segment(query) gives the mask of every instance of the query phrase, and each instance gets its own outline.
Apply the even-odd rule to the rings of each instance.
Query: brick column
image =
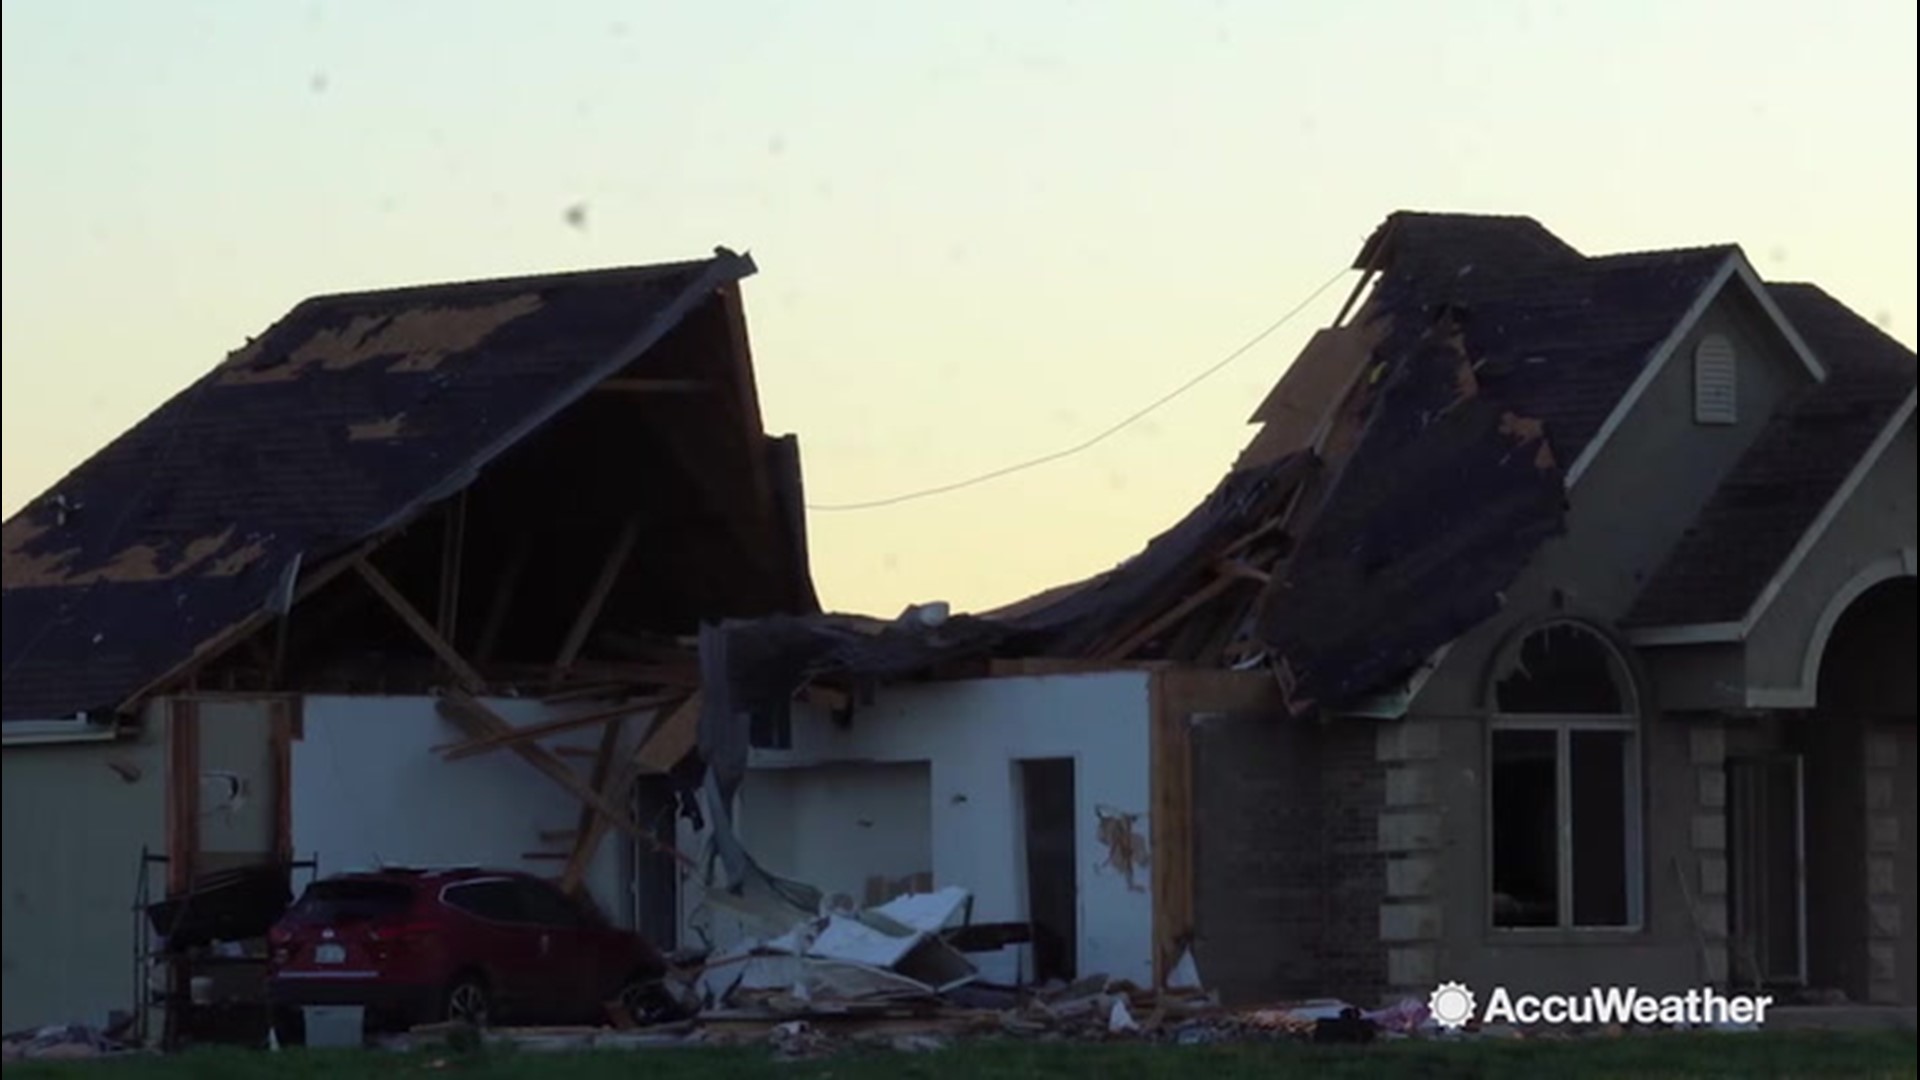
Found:
[[[1376,760],[1385,767],[1385,795],[1378,818],[1378,848],[1385,861],[1386,889],[1379,913],[1379,938],[1386,951],[1388,989],[1393,994],[1425,995],[1438,981],[1438,955],[1443,926],[1439,889],[1442,816],[1435,795],[1441,731],[1437,721],[1407,720],[1382,724],[1377,737]]]
[[[1691,852],[1697,868],[1690,893],[1694,907],[1693,916],[1704,940],[1702,961],[1704,981],[1721,987],[1729,983],[1728,918],[1729,897],[1727,848],[1728,844],[1725,729],[1719,719],[1701,719],[1689,731],[1691,761],[1695,776],[1695,801],[1690,838]]]
[[[1863,780],[1865,789],[1867,905],[1868,997],[1871,1003],[1899,1004],[1898,966],[1903,925],[1897,866],[1901,825],[1896,800],[1900,748],[1894,734],[1869,725],[1864,742]]]

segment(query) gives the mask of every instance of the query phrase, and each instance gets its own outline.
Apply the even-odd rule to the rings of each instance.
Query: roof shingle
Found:
[[[724,253],[708,261],[342,295],[310,299],[83,464],[5,524],[0,591],[4,601],[4,719],[46,719],[115,706],[189,658],[201,643],[269,606],[301,567],[348,549],[468,484],[491,460],[644,352],[718,289],[753,272],[749,259]]]
[[[1827,381],[1806,390],[1771,420],[1640,595],[1626,621],[1634,627],[1666,627],[1737,622],[1745,618],[1769,582],[1915,388],[1915,354],[1813,284],[1773,284],[1768,293],[1830,372]]]

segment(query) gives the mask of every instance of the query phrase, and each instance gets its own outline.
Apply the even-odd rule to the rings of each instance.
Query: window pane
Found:
[[[1492,733],[1491,802],[1493,846],[1493,925],[1507,927],[1555,926],[1558,922],[1557,734],[1553,731],[1497,730]]]
[[[402,914],[413,904],[413,889],[407,885],[386,881],[349,879],[345,880],[324,880],[311,884],[289,914],[294,920],[302,922],[343,924],[382,919]]]
[[[525,920],[513,883],[502,881],[486,881],[450,887],[445,894],[446,903],[481,918],[501,923],[519,923]]]
[[[1510,714],[1555,714],[1622,715],[1628,708],[1617,674],[1618,667],[1610,650],[1591,632],[1574,625],[1553,625],[1529,636],[1522,645],[1512,671],[1501,678],[1495,689],[1498,710]]]
[[[574,906],[559,890],[543,884],[531,882],[519,882],[518,886],[522,908],[527,914],[528,921],[540,925],[562,927],[576,926],[581,922],[580,913]]]
[[[1570,775],[1573,863],[1573,919],[1576,926],[1620,926],[1630,924],[1628,868],[1630,815],[1629,809],[1632,741],[1630,733],[1622,731],[1574,731],[1570,733]]]

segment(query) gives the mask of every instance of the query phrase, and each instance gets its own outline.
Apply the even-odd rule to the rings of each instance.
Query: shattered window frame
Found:
[[[1646,883],[1642,694],[1623,653],[1602,631],[1577,620],[1558,619],[1534,625],[1515,638],[1493,671],[1484,758],[1486,778],[1485,823],[1487,926],[1494,933],[1519,935],[1568,932],[1633,933],[1644,931]],[[1497,746],[1503,734],[1546,733],[1553,736],[1554,920],[1550,923],[1503,922],[1496,885],[1500,880],[1495,816],[1498,803]],[[1576,839],[1576,744],[1585,736],[1615,734],[1621,737],[1618,785],[1620,790],[1618,826],[1622,858],[1623,910],[1619,921],[1581,921],[1575,871],[1580,861]],[[1528,646],[1559,635],[1574,636],[1599,650],[1622,703],[1619,712],[1545,711],[1505,712],[1500,709],[1502,683],[1526,673],[1519,659]]]

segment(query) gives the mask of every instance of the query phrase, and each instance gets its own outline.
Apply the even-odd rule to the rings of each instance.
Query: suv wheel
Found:
[[[456,981],[447,992],[444,1008],[445,1019],[466,1024],[477,1029],[485,1029],[489,1024],[491,1017],[491,1000],[485,984],[475,976],[464,976]]]
[[[645,1025],[666,1022],[677,1018],[679,1009],[660,978],[635,975],[622,987],[617,1000],[636,1024]]]

